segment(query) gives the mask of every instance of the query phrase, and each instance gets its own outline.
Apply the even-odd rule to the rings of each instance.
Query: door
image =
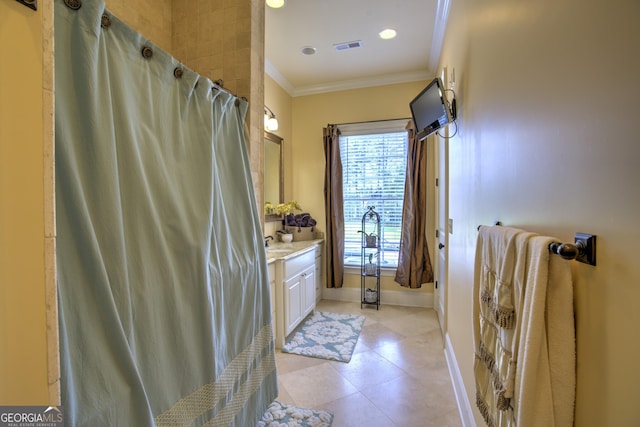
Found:
[[[447,171],[448,146],[445,139],[436,136],[436,148],[437,154],[436,161],[437,165],[436,186],[435,192],[436,196],[436,231],[435,244],[436,252],[434,293],[436,310],[438,317],[442,333],[446,333],[446,309],[447,277],[448,265],[447,261],[448,247],[448,228]]]
[[[443,336],[447,330],[447,317],[446,313],[447,303],[448,242],[448,234],[453,231],[449,223],[448,200],[448,140],[437,135],[434,136],[435,166],[435,219],[436,229],[434,245],[436,252],[434,271],[434,304]],[[447,88],[447,70],[445,66],[442,73],[443,82]],[[447,127],[441,130],[447,138],[450,135]]]

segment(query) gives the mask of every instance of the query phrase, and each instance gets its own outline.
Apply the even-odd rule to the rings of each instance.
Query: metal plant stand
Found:
[[[373,206],[369,206],[367,211],[362,218],[362,227],[360,231],[362,235],[361,244],[361,309],[366,305],[375,305],[378,311],[380,304],[380,251],[381,245],[380,241],[381,231],[381,226],[380,217]]]

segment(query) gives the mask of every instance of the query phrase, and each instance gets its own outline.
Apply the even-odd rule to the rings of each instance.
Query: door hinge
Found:
[[[439,229],[435,230],[435,237],[438,238],[439,238],[439,230],[437,230]]]
[[[439,186],[439,178],[436,178],[435,181],[436,188],[437,187]]]
[[[436,279],[435,283],[435,287],[437,290],[438,286],[438,282]]]

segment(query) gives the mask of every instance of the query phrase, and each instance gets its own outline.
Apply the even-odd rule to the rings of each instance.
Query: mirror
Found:
[[[283,139],[275,134],[264,131],[264,201],[272,203],[274,206],[284,202],[283,160]],[[265,221],[273,221],[283,219],[279,214],[265,214]]]

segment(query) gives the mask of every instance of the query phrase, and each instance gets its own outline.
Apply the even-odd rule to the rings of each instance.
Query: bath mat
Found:
[[[324,359],[334,360],[342,362],[349,362],[360,334],[365,317],[358,315],[330,313],[318,311],[304,321],[291,335],[282,348],[283,352]]]
[[[334,416],[330,413],[325,411],[306,409],[274,401],[269,407],[256,427],[286,426],[287,427],[331,427]]]

